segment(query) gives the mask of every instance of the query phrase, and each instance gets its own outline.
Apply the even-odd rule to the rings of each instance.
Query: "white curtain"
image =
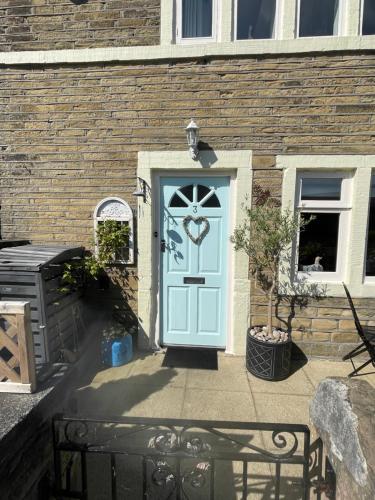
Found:
[[[276,0],[237,0],[237,39],[265,39],[274,37],[275,23]]]
[[[336,0],[335,2],[334,9],[334,18],[333,31],[333,35],[338,35],[339,33],[340,12],[340,0]]]
[[[212,36],[212,0],[182,0],[182,38],[208,37]]]

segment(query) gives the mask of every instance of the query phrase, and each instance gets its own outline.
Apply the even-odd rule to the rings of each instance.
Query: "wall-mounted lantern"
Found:
[[[137,189],[133,192],[133,196],[140,197],[142,197],[144,202],[146,202],[146,181],[143,179],[139,177],[137,177]]]
[[[187,143],[189,147],[189,151],[192,159],[197,161],[199,154],[198,144],[199,142],[199,128],[192,118],[191,121],[187,127],[186,128]]]

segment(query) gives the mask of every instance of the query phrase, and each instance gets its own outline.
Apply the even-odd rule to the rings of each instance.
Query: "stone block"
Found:
[[[317,342],[325,342],[330,340],[331,338],[331,334],[327,332],[320,332],[312,331],[314,332],[310,332],[305,335],[305,339],[306,341]]]
[[[299,330],[293,330],[291,334],[292,340],[295,341],[299,341],[303,340],[304,334],[304,332]]]
[[[292,328],[301,329],[299,330],[304,329],[304,330],[309,329],[311,328],[312,320],[308,318],[293,318],[291,324],[292,324]]]
[[[311,327],[314,332],[314,330],[321,331],[333,331],[337,329],[337,321],[333,320],[323,319],[314,319],[313,318]]]
[[[274,156],[262,156],[254,155],[252,161],[252,163],[253,169],[257,169],[261,168],[262,169],[267,168],[271,168],[270,169],[274,167],[276,163],[276,157]]]
[[[323,307],[317,307],[318,317],[327,317],[338,318],[343,315],[343,311],[341,308],[337,308],[331,307],[333,308]]]
[[[360,339],[357,333],[341,332],[333,332],[331,338],[332,342],[351,343],[355,343],[360,341]]]
[[[338,355],[337,351],[337,347],[329,342],[311,342],[310,345],[310,354],[311,356],[322,357],[337,357]]]
[[[350,500],[355,499],[372,500],[375,496],[375,453],[373,444],[375,439],[375,394],[373,389],[367,381],[342,378],[329,378],[321,381],[310,404],[310,419],[318,434],[321,438],[328,456],[336,474],[336,483],[337,487],[336,498],[342,500]]]
[[[355,331],[356,329],[355,323],[354,320],[340,320],[339,323],[339,329],[340,331],[345,330]]]

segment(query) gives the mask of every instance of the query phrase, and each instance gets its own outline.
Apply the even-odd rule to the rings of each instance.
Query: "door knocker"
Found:
[[[196,217],[194,217],[190,215],[187,215],[183,220],[183,227],[187,235],[194,244],[198,244],[202,241],[209,231],[210,227],[210,226],[209,222],[207,218],[202,216]],[[204,224],[203,229],[197,237],[194,237],[191,233],[188,226],[190,222],[194,222],[195,224],[199,224],[203,223]]]

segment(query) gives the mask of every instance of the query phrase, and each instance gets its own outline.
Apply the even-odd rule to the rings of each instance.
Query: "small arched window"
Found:
[[[170,208],[180,208],[187,207],[193,203],[197,204],[204,208],[221,208],[220,202],[215,192],[215,189],[199,184],[191,184],[178,188],[172,197],[169,204]]]
[[[100,224],[107,220],[117,221],[119,225],[126,225],[129,229],[129,239],[127,245],[117,252],[114,262],[126,264],[134,264],[134,242],[133,219],[133,213],[129,205],[123,199],[116,197],[108,197],[99,202],[94,211],[94,222],[95,244],[95,251],[98,252],[97,239],[97,230]]]

